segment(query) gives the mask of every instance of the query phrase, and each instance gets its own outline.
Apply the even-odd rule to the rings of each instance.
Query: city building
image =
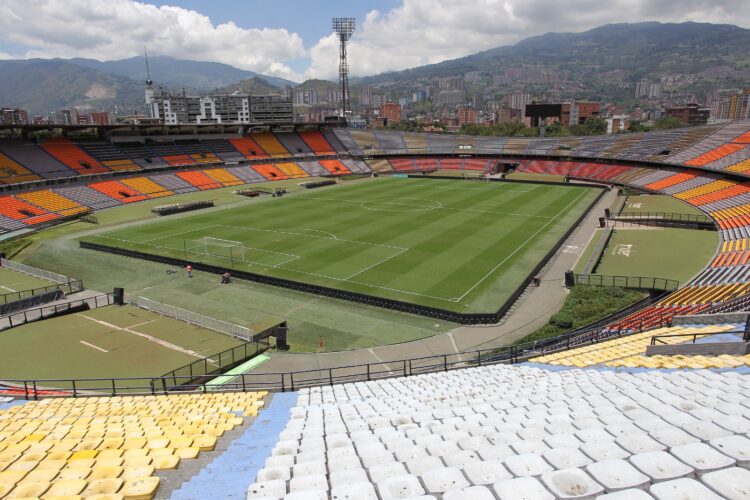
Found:
[[[22,109],[18,108],[0,108],[0,124],[7,125],[24,125],[29,123],[28,115],[26,111]]]
[[[398,104],[392,102],[388,102],[380,106],[379,117],[385,120],[385,125],[388,125],[400,122],[401,120],[401,115],[402,107]]]
[[[671,117],[677,118],[687,125],[692,126],[705,125],[708,121],[710,117],[711,109],[701,107],[696,103],[690,103],[685,106],[669,108],[665,110],[665,115]]]
[[[282,124],[293,123],[292,96],[270,95],[226,94],[203,96],[188,96],[183,91],[182,95],[176,95],[162,94],[155,97],[148,107],[149,117],[159,119],[165,124],[171,125],[178,124],[204,124],[208,123],[221,124],[270,124],[277,123]]]
[[[555,103],[537,103],[527,104],[524,116],[530,119],[531,126],[538,126],[553,123],[558,121],[566,126],[583,124],[587,119],[600,117],[601,111],[601,103],[582,101],[575,102]]]
[[[477,113],[475,109],[466,107],[458,109],[458,125],[461,126],[469,124],[473,124],[477,122]]]
[[[647,80],[643,79],[636,84],[635,94],[635,98],[639,98],[660,99],[662,96],[663,87],[661,82],[651,82]]]
[[[750,88],[742,89],[723,89],[716,91],[711,103],[710,120],[711,123],[717,123],[750,118]]]
[[[456,106],[461,105],[466,103],[466,98],[464,90],[442,90],[433,96],[433,101],[434,105],[439,106]]]
[[[505,95],[504,100],[505,104],[510,108],[520,110],[522,115],[525,113],[525,107],[532,102],[531,95],[530,93],[513,93],[515,94]]]

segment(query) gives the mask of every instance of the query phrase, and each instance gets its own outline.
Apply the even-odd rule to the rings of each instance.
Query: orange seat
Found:
[[[0,197],[0,214],[15,220],[19,220],[28,223],[32,220],[36,223],[58,218],[58,215],[49,213],[45,210],[41,208],[11,196]]]
[[[252,136],[256,143],[261,146],[266,153],[273,157],[284,157],[291,156],[291,154],[279,141],[272,133],[259,133]]]
[[[130,203],[148,199],[148,197],[143,195],[140,191],[116,181],[105,181],[89,184],[89,187],[124,203]]]
[[[304,131],[299,133],[299,135],[304,142],[318,155],[335,155],[336,153],[334,149],[320,132],[316,131]]]
[[[337,160],[320,160],[319,163],[327,170],[335,175],[339,175],[350,174],[351,172],[341,161]]]
[[[222,185],[202,172],[198,171],[187,171],[185,172],[176,172],[177,176],[202,190],[214,189],[222,187]]]
[[[703,166],[722,158],[739,150],[745,148],[744,144],[727,143],[696,157],[684,163],[687,165],[698,166]]]
[[[697,177],[698,173],[691,171],[679,173],[658,181],[656,181],[645,186],[647,188],[653,190],[661,190],[691,179]]]
[[[67,138],[52,138],[46,140],[41,146],[45,151],[61,162],[74,170],[80,174],[104,173],[110,170],[88,154]]]
[[[247,158],[253,159],[266,158],[270,157],[265,152],[255,141],[248,137],[242,137],[240,138],[232,138],[228,140],[235,148]]]
[[[290,178],[299,178],[308,177],[309,174],[300,168],[296,163],[288,162],[282,163],[276,163],[275,166]]]
[[[161,157],[168,163],[173,166],[180,166],[195,165],[196,161],[188,155],[171,155]]]
[[[275,166],[271,164],[263,164],[259,165],[252,165],[251,168],[262,175],[268,180],[279,180],[288,179],[289,177]]]

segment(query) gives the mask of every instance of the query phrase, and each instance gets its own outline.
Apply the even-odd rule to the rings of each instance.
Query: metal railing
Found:
[[[87,310],[114,304],[113,294],[102,294],[93,297],[40,307],[34,309],[30,309],[0,317],[0,331],[33,322],[81,310]]]
[[[655,335],[651,337],[650,345],[663,344],[668,344],[668,342],[661,339],[683,337],[690,337],[691,339],[690,343],[696,343],[697,339],[701,337],[708,336],[726,334],[742,334],[743,336],[747,333],[743,330],[734,330],[730,331],[708,332],[666,334]]]
[[[655,220],[659,220],[683,222],[688,222],[713,224],[713,220],[709,217],[703,214],[692,214],[665,212],[620,212],[619,214],[609,217],[612,219],[620,219]]]
[[[60,274],[19,263],[20,262],[11,261],[4,258],[0,258],[0,267],[3,267],[21,272],[33,276],[62,284],[73,283],[80,284],[81,288],[74,291],[81,291],[83,285],[81,280],[77,280]]]
[[[623,276],[588,274],[575,274],[574,279],[574,285],[583,285],[609,287],[616,287],[647,290],[672,291],[676,290],[680,286],[677,280],[653,277]]]
[[[195,313],[181,308],[142,297],[138,297],[134,299],[129,299],[131,303],[143,309],[151,311],[161,315],[167,316],[196,325],[249,342],[254,341],[253,333],[249,328]]]
[[[19,300],[57,290],[61,290],[67,294],[76,292],[83,289],[83,283],[79,280],[74,280],[67,283],[59,283],[59,284],[25,290],[6,293],[0,295],[0,304],[6,304],[10,302],[14,302]]]

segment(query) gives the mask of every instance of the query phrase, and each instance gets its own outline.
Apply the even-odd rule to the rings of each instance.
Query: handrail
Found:
[[[731,330],[733,331],[710,332],[688,333],[662,334],[653,336],[652,335],[650,345],[654,345],[658,342],[661,344],[667,344],[667,342],[660,339],[666,338],[679,337],[692,337],[691,343],[695,343],[698,337],[714,335],[729,334],[745,334],[745,330]]]

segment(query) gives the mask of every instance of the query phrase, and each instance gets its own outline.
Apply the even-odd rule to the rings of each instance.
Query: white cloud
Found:
[[[196,11],[174,6],[157,6],[133,0],[1,0],[0,5],[0,39],[25,49],[24,57],[87,57],[102,60],[119,59],[141,54],[144,46],[148,46],[150,54],[222,62],[246,69],[296,80],[310,77],[336,79],[338,72],[338,43],[334,34],[321,38],[306,51],[299,35],[283,29],[243,29],[233,23],[213,24],[210,18]],[[402,0],[402,4],[386,12],[373,10],[362,19],[349,46],[351,74],[359,76],[435,63],[503,45],[512,44],[527,37],[552,31],[561,32],[581,31],[609,23],[651,20],[681,22],[686,20],[750,25],[750,2],[745,0],[546,0]],[[295,73],[286,63],[308,57],[309,64],[302,74]],[[308,8],[321,8],[312,1]]]
[[[676,22],[691,21],[750,25],[750,3],[746,0],[633,0],[569,0],[564,2],[545,0],[404,0],[402,5],[385,13],[371,11],[358,28],[349,45],[351,74],[360,76],[407,68],[444,61],[500,46],[514,43],[528,37],[553,31],[560,32],[583,31],[603,24],[651,20]],[[311,63],[306,76],[333,79],[338,74],[336,39],[330,36],[320,40],[310,51]]]
[[[141,54],[144,46],[148,46],[150,53],[188,59],[221,62],[262,73],[289,78],[298,77],[283,61],[306,56],[303,41],[299,36],[284,29],[242,29],[232,22],[214,25],[208,17],[195,11],[173,6],[156,6],[131,0],[3,0],[0,4],[0,39],[26,48],[25,57],[63,58],[82,57],[104,60],[126,58]]]

